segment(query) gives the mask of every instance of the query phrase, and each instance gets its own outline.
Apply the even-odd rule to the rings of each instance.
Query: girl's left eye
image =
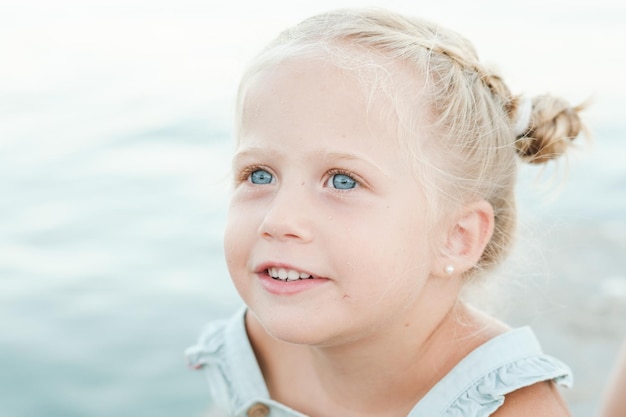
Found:
[[[256,169],[250,173],[248,178],[251,183],[259,185],[265,184],[269,184],[273,182],[273,175],[266,170],[261,168]]]
[[[330,177],[329,181],[329,185],[332,185],[333,188],[341,190],[346,190],[355,188],[358,184],[356,180],[350,176],[346,174],[340,173],[336,173]]]

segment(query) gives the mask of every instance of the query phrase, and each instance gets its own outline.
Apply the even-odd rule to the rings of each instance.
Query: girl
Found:
[[[582,128],[577,110],[558,98],[543,96],[531,99],[513,96],[501,78],[481,64],[467,39],[431,23],[378,10],[344,10],[313,17],[284,32],[257,57],[240,84],[237,118],[237,147],[233,162],[234,188],[225,237],[225,251],[229,272],[247,307],[230,320],[210,324],[188,355],[192,367],[205,367],[216,407],[229,416],[397,417],[404,416],[564,416],[569,414],[554,384],[570,385],[570,371],[563,363],[542,353],[529,328],[512,330],[459,300],[461,290],[496,267],[508,252],[515,226],[514,184],[517,156],[530,163],[543,163],[563,153]]]

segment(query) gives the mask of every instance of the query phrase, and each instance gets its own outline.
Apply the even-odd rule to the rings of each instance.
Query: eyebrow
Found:
[[[326,163],[330,163],[338,161],[356,161],[367,165],[375,169],[386,177],[390,176],[385,171],[372,161],[367,158],[354,154],[339,152],[327,152],[321,149],[320,151],[312,152],[308,158],[318,157],[322,157]],[[266,157],[279,158],[288,158],[289,155],[277,149],[273,149],[265,147],[252,146],[244,148],[239,151],[237,151],[233,157],[233,163],[247,158],[256,157],[268,158]]]
[[[249,157],[258,156],[265,156],[263,157],[271,156],[275,157],[277,156],[281,156],[281,153],[273,150],[271,150],[265,147],[247,147],[240,150],[236,151],[233,157],[233,161],[235,161]]]
[[[331,162],[336,161],[343,161],[341,160],[350,161],[357,161],[363,163],[376,170],[382,174],[387,177],[390,176],[384,170],[375,163],[368,158],[363,157],[358,155],[338,152],[328,152],[324,154],[324,159]]]

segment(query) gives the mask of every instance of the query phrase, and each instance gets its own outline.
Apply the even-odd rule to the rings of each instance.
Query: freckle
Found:
[[[410,325],[410,323],[406,323],[405,322],[404,327],[409,327]]]
[[[305,182],[303,182],[302,181],[301,186],[304,186],[305,184]]]

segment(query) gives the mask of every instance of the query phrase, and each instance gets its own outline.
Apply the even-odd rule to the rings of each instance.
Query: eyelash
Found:
[[[268,172],[273,175],[274,175],[270,169],[266,166],[262,165],[252,165],[246,167],[239,171],[238,177],[237,178],[237,182],[239,183],[243,182],[248,181],[252,173],[259,170],[263,170]]]
[[[333,176],[338,175],[344,175],[350,178],[355,181],[356,185],[357,186],[361,186],[362,183],[356,175],[352,172],[347,170],[341,169],[332,169],[328,171],[327,175],[328,179],[327,178],[326,183],[331,180]],[[345,190],[337,189],[339,191],[347,191],[349,190]]]
[[[259,170],[263,170],[268,172],[272,175],[274,175],[268,167],[264,165],[252,165],[246,167],[239,171],[237,179],[238,183],[249,181],[250,177],[255,171]],[[324,182],[325,184],[329,182],[333,176],[338,175],[344,175],[354,180],[357,186],[362,186],[362,181],[354,173],[348,170],[338,168],[334,168],[329,170],[325,175],[326,179]],[[346,190],[336,189],[339,191],[348,191]]]

